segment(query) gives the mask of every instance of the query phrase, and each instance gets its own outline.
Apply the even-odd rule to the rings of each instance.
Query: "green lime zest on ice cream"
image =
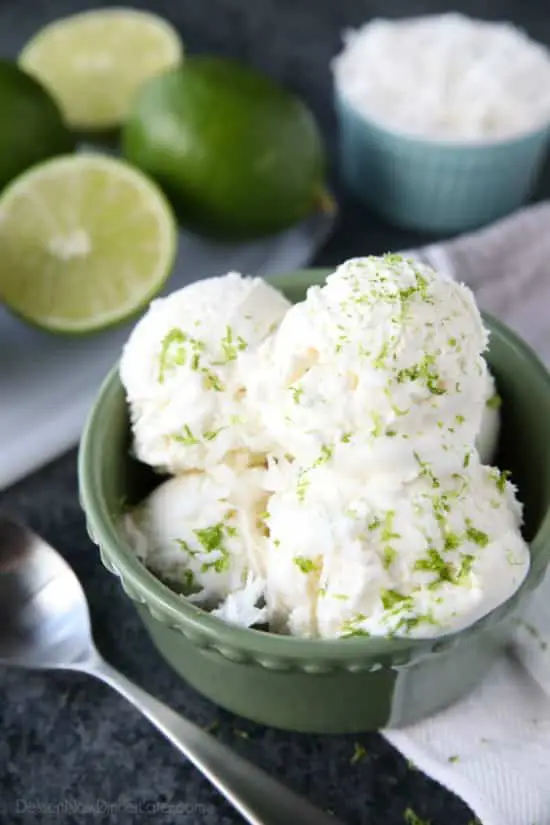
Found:
[[[304,501],[307,490],[310,485],[310,481],[307,475],[307,471],[303,471],[300,475],[296,487],[296,492],[298,499],[302,502]]]
[[[415,459],[420,467],[421,471],[420,475],[425,477],[430,480],[433,487],[438,488],[441,486],[439,481],[433,472],[429,463],[429,462],[422,460],[422,459],[416,450],[413,454]]]
[[[192,548],[188,541],[181,539],[176,540],[181,549],[191,558],[200,558],[212,553],[217,554],[217,558],[211,560],[203,561],[200,568],[201,574],[214,570],[217,574],[228,570],[231,562],[231,555],[225,544],[227,537],[234,537],[237,533],[236,528],[220,522],[207,527],[194,529],[193,533],[197,538],[200,548]],[[193,576],[191,570],[186,572]]]
[[[385,610],[389,610],[397,606],[404,606],[404,603],[410,601],[411,598],[393,589],[383,589],[381,592],[381,598],[382,604]]]
[[[400,630],[404,629],[407,634],[412,630],[423,624],[427,624],[436,627],[440,625],[429,612],[425,614],[421,614],[401,617],[391,636],[395,636]]]
[[[188,349],[192,350],[190,362],[191,368],[195,371],[199,370],[200,362],[200,353],[204,351],[205,347],[204,342],[190,336],[180,328],[172,328],[164,337],[161,343],[161,348],[159,356],[159,371],[158,380],[160,384],[164,383],[167,371],[186,364],[189,354]]]
[[[213,441],[225,427],[221,427],[216,430],[212,430],[206,431],[203,434],[203,438],[207,441]]]
[[[207,368],[202,368],[201,371],[204,377],[203,382],[205,389],[213,390],[219,392],[223,392],[225,388],[223,384],[220,380],[218,376],[211,370]]]
[[[172,436],[173,440],[179,443],[189,446],[197,445],[199,441],[194,435],[190,429],[189,425],[184,425],[182,434],[177,434]]]
[[[439,552],[434,548],[429,548],[427,552],[427,558],[417,560],[414,566],[414,570],[429,572],[433,572],[437,577],[435,581],[438,584],[442,582],[449,582],[453,583],[455,580],[455,573],[452,565],[444,560]]]
[[[506,483],[511,475],[510,471],[506,470],[502,470],[502,471],[497,468],[491,468],[491,476],[495,482],[498,491],[502,494],[504,494],[506,487]]]
[[[387,510],[383,527],[381,534],[381,540],[384,542],[389,542],[395,539],[401,538],[401,534],[394,532],[393,527],[394,520],[396,514],[394,510]]]
[[[319,567],[318,563],[311,559],[303,556],[295,556],[293,559],[294,564],[299,568],[302,573],[307,574],[319,571]]]
[[[389,569],[397,556],[397,552],[395,548],[390,545],[386,545],[383,549],[383,563],[385,569]]]
[[[383,562],[385,569],[389,569],[397,556],[397,550],[392,546],[391,542],[395,539],[401,538],[401,534],[394,532],[393,525],[396,511],[390,510],[386,514],[380,536],[380,540],[384,543],[383,552]],[[368,529],[372,529],[373,521],[368,525]],[[376,525],[379,526],[380,522]]]
[[[314,467],[318,467],[329,462],[333,455],[333,447],[325,444],[321,447],[320,456],[316,460],[312,466]]]
[[[232,327],[228,325],[226,328],[226,332],[224,337],[221,341],[221,346],[224,358],[224,361],[220,362],[224,364],[237,359],[238,353],[245,350],[249,344],[240,336],[235,336],[233,332]]]
[[[377,369],[384,369],[386,366],[386,360],[388,356],[390,351],[389,342],[385,341],[377,357],[374,362],[374,367]]]
[[[221,522],[210,527],[197,529],[193,531],[197,537],[200,543],[206,552],[210,552],[214,550],[219,550],[222,546],[224,538],[224,531],[225,525]]]
[[[375,409],[371,413],[371,418],[373,423],[373,427],[372,432],[373,437],[377,438],[383,435],[384,428],[381,415]]]
[[[472,567],[475,562],[475,556],[471,554],[461,553],[461,562],[459,570],[457,576],[457,580],[461,582],[470,575]]]
[[[461,537],[455,533],[451,532],[446,532],[444,536],[444,547],[445,551],[450,551],[454,550],[458,548],[462,542]]]
[[[467,526],[466,533],[466,538],[470,541],[483,548],[486,547],[489,542],[489,537],[487,533],[476,528],[472,524],[471,520],[467,519],[466,522]]]
[[[210,527],[195,529],[194,532],[205,553],[217,552],[220,554],[218,558],[212,561],[204,562],[201,568],[201,572],[206,572],[212,569],[217,573],[221,573],[228,569],[231,561],[229,552],[224,544],[228,527],[222,522]]]
[[[358,625],[362,624],[368,617],[362,613],[357,613],[356,615],[342,622],[340,630],[340,638],[345,639],[360,637],[369,637],[370,633]]]
[[[445,394],[446,390],[442,385],[440,376],[435,367],[435,355],[426,354],[419,362],[407,368],[402,368],[397,374],[397,379],[398,383],[403,383],[406,381],[417,381],[423,383],[432,394],[439,395]]]
[[[499,394],[495,393],[494,395],[489,398],[486,402],[486,406],[491,409],[495,409],[495,410],[500,408],[502,404],[502,400]]]
[[[197,586],[193,572],[188,568],[183,571],[183,583],[186,590],[190,591],[196,588]]]
[[[186,352],[183,345],[186,341],[187,337],[183,331],[176,327],[168,332],[162,340],[159,358],[159,373],[158,380],[160,384],[164,383],[166,370],[170,366],[181,365],[185,364]],[[170,352],[174,344],[180,345],[176,351],[171,353]]]
[[[187,363],[188,359],[192,370],[203,374],[203,381],[205,389],[210,389],[221,392],[225,389],[223,384],[215,372],[201,363],[201,355],[205,350],[205,343],[200,340],[189,335],[179,328],[173,328],[165,336],[162,341],[159,357],[159,371],[158,380],[161,384],[165,382],[167,372]]]

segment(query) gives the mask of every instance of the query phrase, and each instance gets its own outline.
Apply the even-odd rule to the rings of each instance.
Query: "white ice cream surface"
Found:
[[[135,327],[123,351],[119,372],[129,401],[134,436],[134,451],[139,459],[157,469],[174,473],[214,466],[235,450],[256,450],[262,437],[242,415],[242,388],[239,364],[242,354],[254,350],[278,325],[290,305],[284,296],[260,278],[244,278],[235,272],[225,276],[199,281],[152,303],[148,311]]]
[[[294,484],[273,495],[268,504],[269,549],[267,555],[266,596],[270,624],[280,631],[302,636],[325,637],[366,635],[425,637],[445,634],[470,624],[508,598],[523,581],[529,566],[529,551],[519,532],[521,509],[505,475],[474,460],[460,473],[437,479],[419,478],[408,485],[381,485],[378,478],[367,479],[360,485],[336,476],[327,465],[294,475]]]
[[[331,457],[350,472],[396,472],[414,477],[421,464],[441,473],[463,460],[480,429],[488,370],[482,355],[488,338],[470,290],[442,277],[429,268],[397,255],[349,260],[327,279],[325,287],[311,287],[305,301],[290,308],[277,331],[250,360],[247,382],[247,400],[273,439],[272,453],[281,445],[302,464],[311,464]]]
[[[266,496],[262,488],[262,470],[257,467],[236,472],[225,466],[208,473],[190,472],[163,482],[126,520],[127,533],[136,554],[149,570],[178,591],[188,594],[192,600],[206,607],[229,612],[238,623],[248,625],[264,621],[264,613],[257,607],[258,595],[263,589],[263,577],[265,573],[265,531],[262,520],[265,509]]]

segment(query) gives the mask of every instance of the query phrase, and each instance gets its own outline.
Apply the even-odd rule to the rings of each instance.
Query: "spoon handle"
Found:
[[[325,813],[241,757],[196,725],[186,719],[136,685],[98,656],[92,664],[85,667],[86,672],[98,678],[116,690],[140,711],[217,789],[250,825],[286,825],[293,822],[302,825],[341,825],[335,817]]]

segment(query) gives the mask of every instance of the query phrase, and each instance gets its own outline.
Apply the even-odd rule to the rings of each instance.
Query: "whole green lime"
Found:
[[[8,60],[0,60],[0,189],[4,188],[7,183],[34,164],[58,154],[62,154],[72,151],[74,147],[74,140],[69,129],[65,125],[58,107],[49,94],[40,84]]]
[[[303,102],[263,75],[231,60],[213,57],[190,57],[181,67],[148,81],[138,93],[122,136],[123,152],[130,161],[156,179],[172,200],[184,224],[209,235],[238,238],[259,236],[287,227],[307,216],[326,198],[324,181],[325,157],[322,140],[314,118]]]

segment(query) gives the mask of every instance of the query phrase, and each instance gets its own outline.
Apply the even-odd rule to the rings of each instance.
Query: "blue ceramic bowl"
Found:
[[[335,102],[340,134],[340,158],[342,174],[347,187],[367,205],[391,222],[406,227],[438,233],[448,233],[470,230],[491,222],[511,212],[523,204],[532,192],[545,157],[550,135],[550,124],[514,138],[490,142],[460,142],[431,140],[400,133],[369,119],[359,112],[335,89]]]

